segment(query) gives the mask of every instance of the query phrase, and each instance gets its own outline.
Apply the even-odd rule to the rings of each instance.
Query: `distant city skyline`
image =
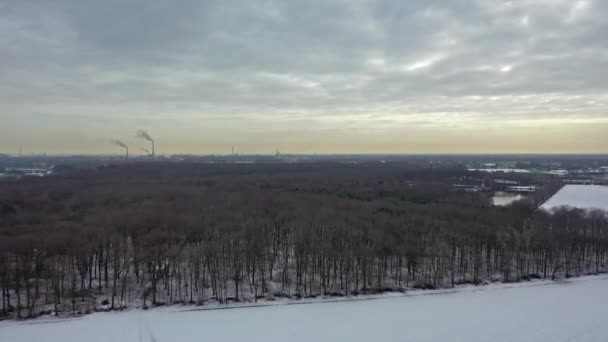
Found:
[[[146,130],[156,139],[156,154],[229,154],[233,145],[238,153],[336,153],[608,153],[608,6],[608,2],[596,0],[448,1],[357,0],[289,1],[153,1],[0,0],[0,153],[22,154],[122,154],[124,149],[113,142],[124,141],[132,155],[143,154],[142,148],[151,148],[147,142],[136,137],[137,130]]]

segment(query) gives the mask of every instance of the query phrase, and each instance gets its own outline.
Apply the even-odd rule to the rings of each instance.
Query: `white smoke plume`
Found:
[[[128,146],[122,141],[117,139],[116,140],[112,140],[112,144],[113,144],[120,147],[124,148],[126,151],[126,156],[128,159],[129,155],[129,150]]]
[[[154,140],[149,133],[143,130],[138,130],[140,131],[137,131],[136,137],[139,138],[147,140],[151,142],[154,142]]]
[[[148,154],[153,157],[155,156],[155,142],[154,140],[149,133],[143,130],[138,130],[136,136],[138,138],[143,139],[148,141],[151,142],[152,147],[152,151],[151,155],[150,153]]]
[[[128,147],[123,141],[119,140],[113,140],[112,143],[117,146],[122,147],[126,149],[128,149]]]

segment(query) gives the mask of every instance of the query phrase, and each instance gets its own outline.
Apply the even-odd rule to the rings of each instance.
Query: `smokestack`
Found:
[[[143,130],[138,130],[136,136],[138,138],[143,139],[148,141],[151,142],[152,147],[152,151],[151,156],[154,157],[155,157],[155,142],[154,140],[149,133]]]
[[[129,158],[129,151],[128,147],[125,143],[120,140],[113,140],[112,143],[117,146],[124,148],[126,151],[126,158]]]

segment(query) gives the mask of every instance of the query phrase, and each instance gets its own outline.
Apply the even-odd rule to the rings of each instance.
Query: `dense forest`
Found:
[[[290,164],[179,164],[143,163],[109,166],[46,177],[0,182],[0,287],[2,291],[1,316],[23,318],[47,314],[79,314],[93,311],[187,303],[200,305],[245,301],[272,300],[281,296],[296,299],[323,296],[349,296],[421,288],[427,289],[497,281],[509,282],[541,278],[569,277],[604,272],[608,256],[608,220],[605,213],[566,209],[550,214],[537,210],[539,202],[557,190],[560,182],[549,176],[533,180],[541,186],[536,195],[505,208],[493,207],[486,194],[462,192],[451,185],[465,181],[491,181],[491,175],[483,175],[458,166],[440,167],[403,163],[367,163],[354,164],[328,163]]]

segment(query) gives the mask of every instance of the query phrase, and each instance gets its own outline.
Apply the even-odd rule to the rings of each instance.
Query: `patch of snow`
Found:
[[[224,310],[180,311],[173,307],[141,311],[99,313],[76,319],[58,320],[8,321],[0,322],[0,340],[16,342],[27,341],[63,342],[130,341],[182,342],[197,341],[291,341],[295,342],[326,341],[366,342],[376,340],[421,341],[504,342],[508,341],[531,342],[543,341],[560,342],[570,341],[591,342],[605,341],[605,320],[608,315],[608,307],[604,302],[608,279],[605,275],[558,282],[543,281],[514,284],[463,287],[455,290],[413,291],[409,294],[374,300],[338,301],[329,303],[308,305],[282,305]]]
[[[564,176],[569,174],[569,170],[559,169],[557,170],[551,170],[547,172],[545,172],[543,173],[554,175],[560,176]]]
[[[498,206],[506,206],[511,204],[514,202],[521,200],[525,198],[526,197],[519,194],[515,196],[496,196],[492,197],[492,201],[493,205]]]
[[[470,168],[467,170],[472,171],[476,171],[494,173],[498,172],[509,173],[529,173],[532,171],[524,169],[506,168],[482,168],[480,169]]]

